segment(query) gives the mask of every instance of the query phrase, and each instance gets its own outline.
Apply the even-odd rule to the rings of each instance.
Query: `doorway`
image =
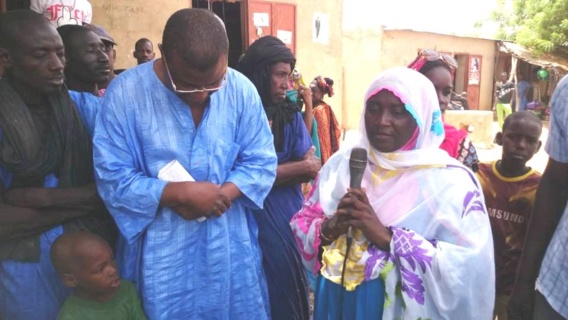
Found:
[[[466,73],[468,65],[468,56],[466,55],[456,54],[455,58],[458,63],[458,67],[455,74],[454,81],[454,91],[457,95],[467,91],[467,87],[466,82],[467,77]]]
[[[468,104],[470,110],[479,110],[480,98],[480,87],[482,71],[482,56],[478,55],[460,54],[456,54],[455,58],[458,63],[458,68],[456,71],[454,79],[454,92],[457,94],[461,94],[466,93]]]
[[[213,0],[192,0],[192,7],[195,8],[209,9],[222,19],[225,25],[229,42],[229,55],[228,59],[229,67],[235,68],[238,63],[239,58],[244,51],[243,48],[243,37],[241,7],[241,1]]]

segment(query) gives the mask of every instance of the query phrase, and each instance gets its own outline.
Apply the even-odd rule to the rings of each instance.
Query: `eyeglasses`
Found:
[[[420,56],[424,57],[426,60],[430,61],[434,61],[441,60],[452,69],[457,69],[458,65],[457,61],[451,55],[438,53],[439,52],[432,50],[428,49],[424,49],[420,52]]]
[[[178,90],[174,82],[169,69],[164,52],[163,53],[162,45],[158,44],[159,49],[161,53],[161,57],[166,73],[172,91],[178,94],[189,94],[194,93],[213,92],[218,91],[226,85],[226,79],[227,71],[224,75],[219,86],[212,88],[199,88],[187,90]]]

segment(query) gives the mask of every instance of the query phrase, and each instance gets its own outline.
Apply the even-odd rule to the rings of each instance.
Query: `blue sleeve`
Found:
[[[12,179],[12,175],[11,174],[7,169],[2,166],[0,166],[0,190],[3,189],[7,189],[11,183]],[[3,138],[3,131],[1,127],[0,130],[0,142]]]
[[[96,118],[100,105],[102,99],[89,93],[85,93],[73,91],[68,91],[77,108],[82,118],[84,124],[89,132],[91,138],[93,137]]]
[[[568,78],[564,78],[557,87],[553,95],[551,103],[551,112],[549,132],[545,147],[545,150],[551,158],[560,163],[568,163],[568,134],[566,130],[568,123]]]
[[[4,167],[0,166],[0,190],[9,188],[10,185],[12,180],[12,175]]]
[[[235,184],[245,197],[241,198],[245,205],[254,208],[261,208],[265,199],[272,187],[276,177],[277,159],[274,147],[272,134],[260,99],[255,89],[249,81],[242,81],[245,86],[244,95],[244,100],[240,102],[243,109],[239,122],[236,141],[241,145],[241,147],[233,168],[226,180]]]
[[[142,159],[140,141],[137,140],[135,131],[129,127],[128,115],[122,95],[129,91],[116,79],[106,92],[96,122],[94,137],[94,158],[95,172],[98,191],[115,221],[122,234],[129,243],[133,242],[155,218],[163,191],[167,183],[156,178],[149,177],[143,172],[141,163]]]
[[[308,132],[300,112],[297,112],[294,119],[291,124],[293,144],[292,151],[292,157],[296,159],[301,159],[305,154],[311,147],[313,144],[309,132]]]

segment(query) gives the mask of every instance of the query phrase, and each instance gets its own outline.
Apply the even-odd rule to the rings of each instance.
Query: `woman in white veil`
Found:
[[[438,147],[445,137],[439,104],[432,84],[425,76],[407,68],[393,68],[381,73],[370,86],[365,96],[365,109],[361,119],[358,146],[367,149],[368,159],[360,190],[349,189],[349,159],[352,147],[341,148],[323,167],[302,209],[294,216],[291,225],[299,245],[305,267],[319,277],[317,281],[314,319],[490,319],[493,311],[494,293],[494,268],[491,230],[480,186],[473,173]],[[352,240],[348,240],[347,233],[349,227],[353,229]]]

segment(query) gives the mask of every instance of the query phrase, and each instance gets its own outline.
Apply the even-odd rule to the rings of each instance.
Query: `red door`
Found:
[[[246,30],[245,34],[247,38],[245,41],[247,47],[260,37],[268,35],[272,35],[280,38],[294,53],[296,40],[295,29],[296,6],[292,4],[277,3],[262,1],[246,1],[246,18],[245,26]]]
[[[479,55],[469,55],[468,60],[468,69],[466,82],[467,88],[467,93],[468,103],[470,110],[479,110],[480,89],[481,73],[481,67],[482,57]]]
[[[247,1],[246,5],[247,11],[246,16],[246,20],[247,32],[245,33],[247,37],[247,42],[246,40],[247,47],[251,44],[257,39],[263,36],[272,35],[272,4],[268,2],[252,1]]]
[[[295,29],[296,6],[292,4],[288,4],[274,3],[272,9],[273,9],[272,14],[273,19],[272,30],[272,35],[277,36],[281,40],[295,53]]]

